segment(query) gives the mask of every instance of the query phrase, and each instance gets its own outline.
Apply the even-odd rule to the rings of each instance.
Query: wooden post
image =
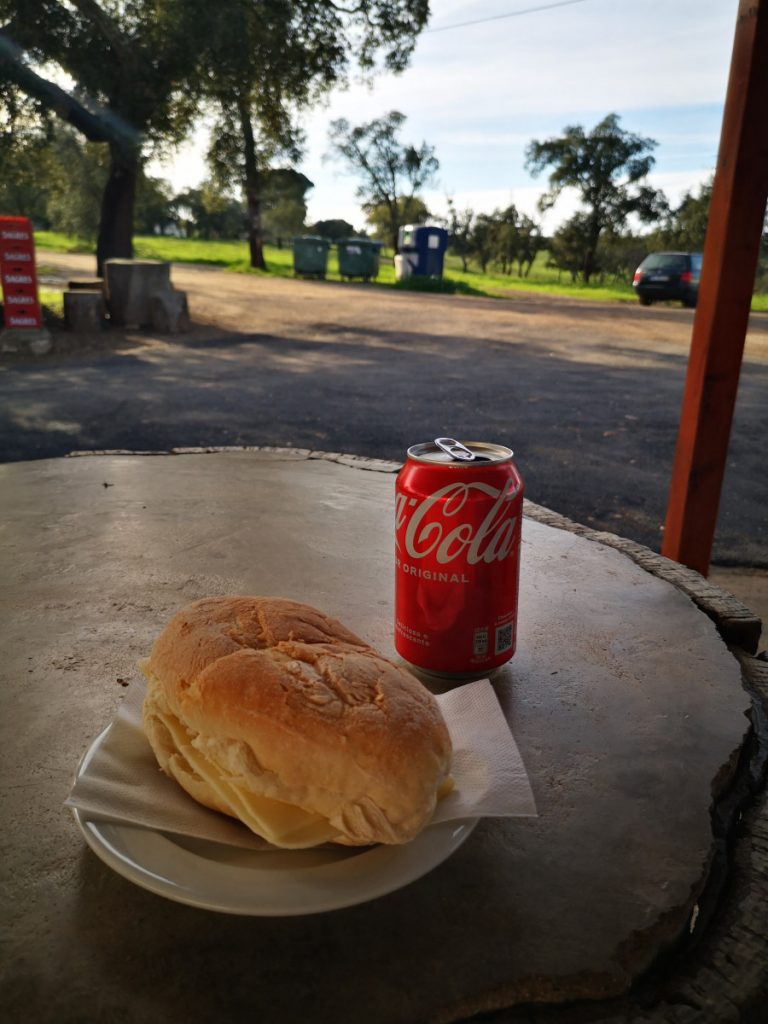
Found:
[[[709,568],[750,307],[768,193],[768,0],[740,0],[703,259],[703,265],[669,498],[662,553],[706,575]]]

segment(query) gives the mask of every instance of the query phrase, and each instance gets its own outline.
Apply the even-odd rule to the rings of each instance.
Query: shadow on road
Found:
[[[74,356],[48,364],[6,366],[0,377],[0,459],[4,462],[60,456],[77,450],[166,450],[174,447],[247,444],[306,447],[400,460],[409,444],[441,435],[500,441],[514,447],[530,498],[577,520],[659,548],[686,364],[685,356],[624,345],[615,349],[597,342],[571,358],[528,343],[368,329],[363,333],[326,323],[308,324],[305,338],[235,334],[150,344],[100,357]],[[719,561],[766,564],[768,528],[755,481],[764,477],[764,444],[767,422],[768,365],[747,362],[744,367],[714,557]]]

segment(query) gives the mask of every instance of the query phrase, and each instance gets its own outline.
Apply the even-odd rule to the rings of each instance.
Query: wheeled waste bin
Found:
[[[330,246],[329,240],[319,236],[300,236],[293,239],[293,267],[295,275],[325,277],[327,268],[328,253]]]
[[[338,241],[337,245],[339,274],[343,278],[351,279],[359,277],[366,281],[378,277],[379,267],[379,255],[382,243],[364,238],[351,238]]]

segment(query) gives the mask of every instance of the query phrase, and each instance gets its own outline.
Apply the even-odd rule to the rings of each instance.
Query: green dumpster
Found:
[[[329,239],[318,236],[301,236],[293,238],[293,260],[294,274],[305,276],[318,276],[325,279],[327,264],[328,252],[330,245]]]
[[[379,269],[379,253],[382,243],[364,238],[341,239],[337,244],[339,273],[341,277],[349,279],[359,277],[367,281],[378,276]]]

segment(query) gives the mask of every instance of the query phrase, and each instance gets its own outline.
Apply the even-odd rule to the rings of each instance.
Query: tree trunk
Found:
[[[239,104],[239,114],[243,136],[245,171],[245,191],[248,214],[248,237],[251,268],[266,270],[266,263],[264,258],[261,219],[261,176],[258,164],[255,141],[250,112],[245,101],[241,100]]]
[[[584,260],[582,274],[584,282],[589,283],[590,279],[597,269],[597,250],[602,228],[599,217],[599,211],[595,211],[595,213],[591,216],[587,238],[587,246],[584,256]]]
[[[110,142],[110,164],[108,177],[102,199],[100,223],[97,244],[97,275],[103,277],[104,261],[110,258],[133,258],[133,224],[136,182],[139,168],[138,155],[128,155],[114,144]]]

